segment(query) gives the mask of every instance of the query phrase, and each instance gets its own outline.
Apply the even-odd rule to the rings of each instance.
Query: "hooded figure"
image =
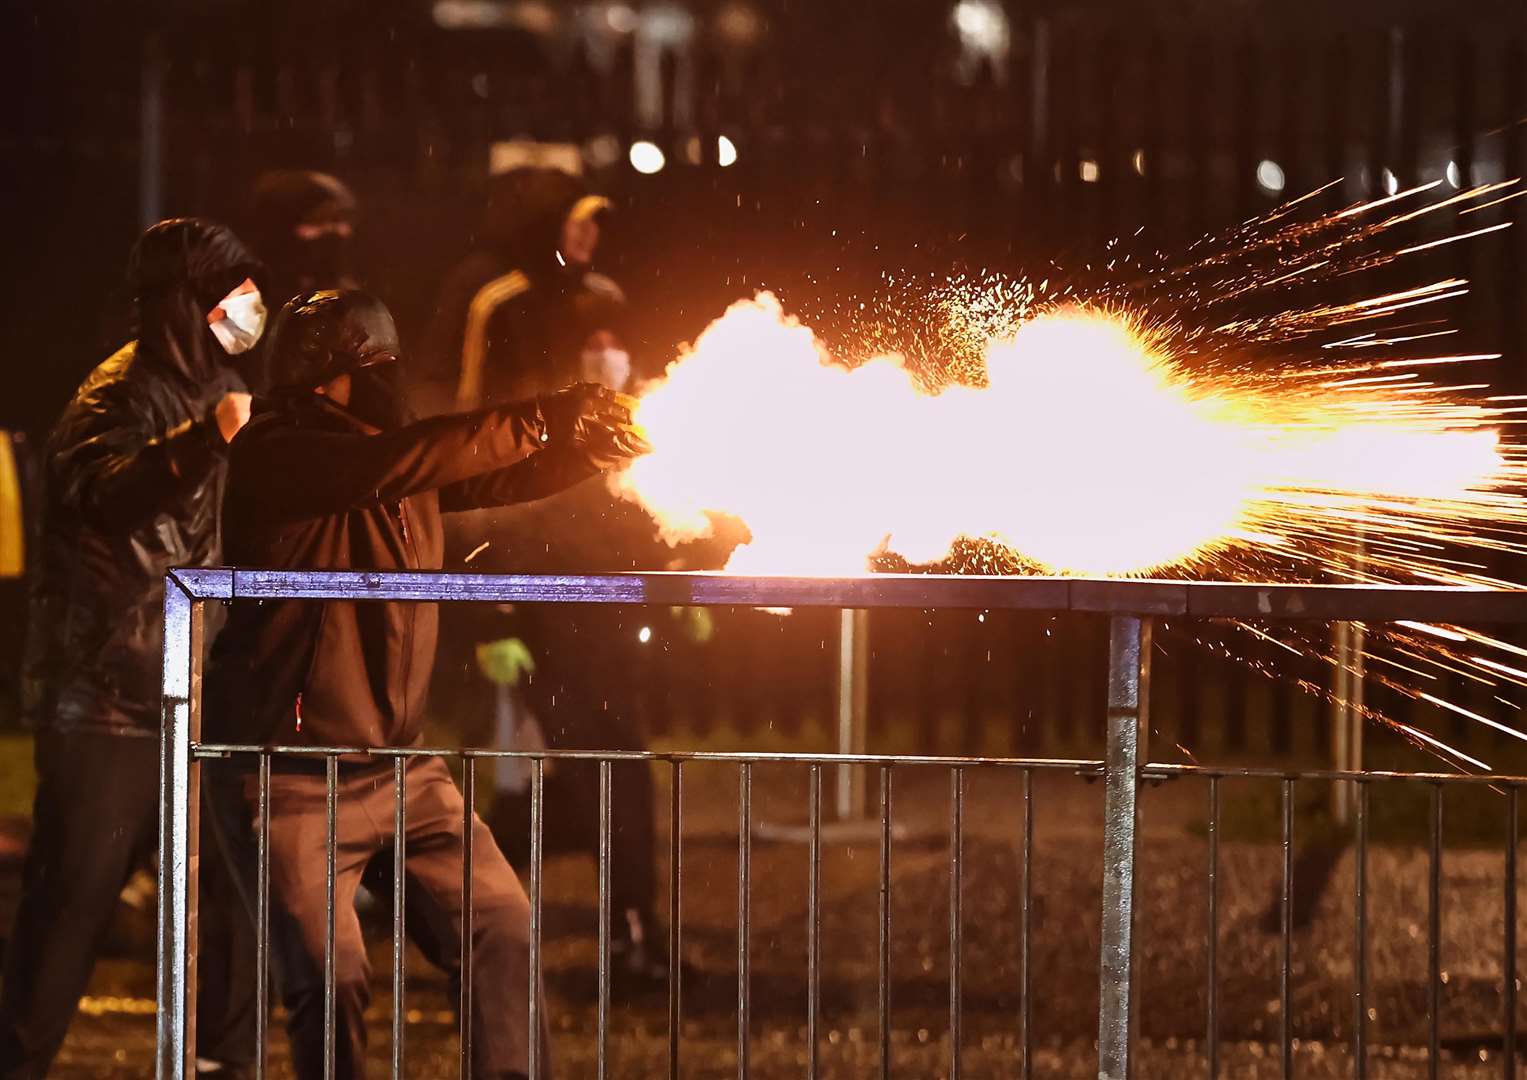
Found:
[[[447,277],[437,303],[430,336],[430,370],[425,405],[453,404],[460,409],[541,392],[578,380],[613,382],[606,371],[629,365],[618,337],[626,298],[614,281],[590,269],[608,199],[590,193],[581,180],[560,169],[527,166],[491,178],[482,229],[483,246]]]
[[[275,311],[287,300],[299,294],[324,289],[352,289],[359,285],[351,257],[358,205],[355,196],[343,182],[328,173],[296,169],[267,171],[259,175],[253,184],[241,231],[267,267],[259,283]],[[261,394],[268,388],[267,348],[256,349],[242,370],[252,389]]]
[[[43,1076],[59,1050],[129,872],[157,846],[164,581],[169,568],[220,565],[222,558],[220,519],[228,441],[248,414],[248,395],[230,360],[254,344],[263,329],[264,309],[252,280],[260,271],[250,252],[226,228],[200,219],[175,219],[152,226],[135,246],[127,274],[136,305],[137,337],[97,367],[69,402],[46,444],[46,502],[34,582],[23,700],[37,734],[35,750],[39,781],[21,899],[7,952],[0,1004],[0,1076]],[[206,1056],[226,1062],[248,1061],[252,1054],[253,1012],[238,1017],[201,1008]],[[204,946],[221,918],[226,906],[208,901],[203,922]],[[220,996],[231,984],[213,976],[203,989]],[[228,998],[211,1008],[237,1010],[242,999]],[[237,938],[238,926],[217,930]]]
[[[227,395],[246,390],[220,332],[238,344],[264,325],[259,292],[248,292],[247,328],[209,324],[209,315],[231,293],[260,272],[255,258],[226,227],[198,219],[175,219],[151,227],[133,251],[127,277],[136,300],[137,336],[88,375],[54,428],[46,445],[47,502],[33,603],[26,683],[28,715],[36,726],[64,731],[89,730],[158,738],[164,577],[170,568],[221,564],[220,509],[227,447],[215,412]]]
[[[439,570],[442,564],[441,513],[535,499],[566,488],[640,451],[625,404],[605,389],[585,385],[490,409],[409,423],[397,392],[398,340],[391,316],[380,301],[359,291],[302,295],[287,304],[271,332],[271,393],[233,444],[227,500],[229,560],[276,568]],[[215,645],[207,681],[206,734],[210,740],[247,744],[402,748],[419,744],[435,650],[437,610],[432,602],[283,601],[234,605],[227,628]],[[304,760],[276,757],[269,805],[272,921],[297,1076],[324,1076],[327,895],[323,772]],[[473,1076],[513,1076],[527,1071],[528,900],[485,826],[473,817]],[[353,899],[366,864],[390,841],[374,824],[394,814],[391,764],[362,755],[341,760],[336,831],[335,1018],[336,1076],[364,1076],[369,972]],[[466,813],[446,765],[439,757],[414,757],[405,771],[410,927],[424,926],[418,943],[451,977],[458,977]],[[251,760],[234,761],[212,788],[224,840],[251,886],[255,864],[247,829],[260,799]]]

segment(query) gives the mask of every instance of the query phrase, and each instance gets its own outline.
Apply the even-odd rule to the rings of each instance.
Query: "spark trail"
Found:
[[[706,534],[718,515],[740,519],[752,536],[727,567],[742,572],[861,574],[888,556],[914,566],[946,563],[974,540],[1000,553],[998,567],[1016,572],[1499,586],[1502,557],[1525,553],[1527,454],[1513,436],[1522,398],[1491,393],[1488,377],[1452,374],[1487,367],[1497,355],[1448,347],[1456,334],[1441,315],[1468,287],[1456,274],[1428,272],[1435,251],[1505,227],[1479,218],[1514,184],[1494,184],[1437,197],[1434,184],[1307,218],[1303,199],[1194,246],[1185,266],[1113,253],[1113,279],[1086,288],[994,278],[951,282],[918,298],[904,288],[859,321],[856,347],[835,353],[768,293],[732,305],[644,392],[637,415],[655,451],[617,479],[622,493],[647,507],[671,541]],[[1454,628],[1370,627],[1370,680],[1456,713],[1463,708],[1436,693],[1448,679],[1492,689],[1527,684],[1527,659],[1506,642]],[[1325,644],[1280,627],[1244,627],[1245,634],[1332,664]],[[1468,710],[1464,714],[1526,739],[1520,732]],[[1362,282],[1382,279],[1386,288],[1363,292]],[[1420,279],[1394,281],[1413,265]],[[1437,742],[1411,726],[1408,737]]]

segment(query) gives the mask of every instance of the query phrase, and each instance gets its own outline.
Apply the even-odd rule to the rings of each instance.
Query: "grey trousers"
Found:
[[[324,980],[327,925],[326,780],[320,771],[272,771],[270,798],[270,888],[272,949],[284,1002],[295,1070],[301,1079],[322,1077],[324,1070]],[[485,825],[472,815],[472,936],[471,1001],[473,1076],[498,1080],[528,1071],[529,900]],[[352,767],[341,767],[337,800],[334,923],[336,1077],[357,1078],[366,1075],[366,1009],[370,1000],[370,967],[355,906],[356,891],[368,862],[393,846],[395,791],[391,765]],[[443,759],[411,758],[406,769],[405,897],[408,934],[430,960],[448,974],[454,994],[459,994],[462,929],[464,802]],[[254,897],[257,869],[254,833],[258,802],[258,778],[247,772],[223,772],[207,787],[216,793],[220,837],[248,897]]]

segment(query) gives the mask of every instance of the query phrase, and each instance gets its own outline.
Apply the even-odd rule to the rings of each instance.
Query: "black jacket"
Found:
[[[557,251],[563,220],[589,194],[579,179],[551,168],[524,168],[497,177],[489,193],[482,248],[467,257],[444,280],[433,315],[426,352],[427,360],[416,394],[423,411],[473,408],[553,390],[580,378],[580,353],[587,338],[600,329],[622,335],[626,298],[614,280],[580,266],[563,264]]]
[[[440,569],[442,562],[441,513],[542,498],[594,474],[596,469],[577,451],[542,450],[534,402],[463,415],[441,416],[380,433],[314,395],[273,401],[233,440],[227,510],[230,564],[273,568]],[[437,611],[434,603],[269,601],[236,603],[213,652],[204,729],[209,740],[246,743],[398,747],[418,742],[436,645]]]
[[[221,563],[220,507],[225,471],[225,448],[211,413],[224,394],[244,387],[204,320],[207,312],[240,281],[256,272],[254,259],[230,231],[210,222],[181,218],[151,228],[136,247],[128,278],[137,300],[139,336],[101,364],[79,388],[48,438],[43,538],[34,572],[23,690],[25,711],[33,724],[60,730],[90,730],[139,735],[158,734],[161,690],[164,577],[172,567],[210,566]]]

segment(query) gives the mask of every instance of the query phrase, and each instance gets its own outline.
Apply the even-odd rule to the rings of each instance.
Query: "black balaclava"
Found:
[[[370,425],[387,430],[410,420],[403,393],[399,357],[400,345],[393,317],[380,299],[359,290],[324,290],[296,296],[283,307],[270,333],[269,353],[272,396],[295,402],[310,402],[315,388],[343,374],[351,374],[351,398],[344,410]],[[340,408],[325,399],[325,407]]]
[[[271,306],[279,306],[292,296],[316,290],[354,288],[358,283],[353,270],[351,235],[355,222],[358,201],[348,187],[330,174],[305,170],[275,170],[262,173],[253,184],[245,229],[246,236],[268,267]],[[305,227],[321,233],[313,238],[303,238],[298,231]]]
[[[129,261],[127,281],[135,299],[138,346],[145,359],[170,367],[198,385],[207,382],[229,367],[232,360],[215,338],[206,321],[206,314],[246,278],[258,279],[262,271],[256,258],[228,228],[202,218],[179,218],[159,222],[148,229],[135,246]]]

